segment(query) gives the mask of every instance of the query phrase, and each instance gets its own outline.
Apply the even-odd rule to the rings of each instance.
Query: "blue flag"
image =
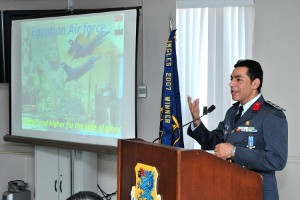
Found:
[[[182,121],[181,106],[180,95],[178,74],[177,65],[176,49],[175,40],[175,34],[176,30],[172,30],[170,34],[166,47],[164,69],[163,80],[162,93],[160,115],[160,129],[159,131],[160,143],[166,145],[180,147],[184,148],[182,125]]]

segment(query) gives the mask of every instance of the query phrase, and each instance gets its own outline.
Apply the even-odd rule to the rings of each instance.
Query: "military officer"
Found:
[[[235,65],[231,77],[230,84],[232,99],[237,101],[226,113],[224,121],[220,122],[217,128],[212,131],[208,130],[199,118],[200,111],[199,106],[199,99],[192,101],[191,97],[188,97],[188,102],[191,113],[194,120],[188,129],[188,134],[200,144],[202,149],[207,150],[214,150],[216,156],[225,159],[229,159],[233,162],[246,168],[262,175],[263,179],[263,200],[279,200],[275,171],[282,170],[285,166],[287,161],[288,147],[288,126],[286,118],[282,108],[269,101],[265,100],[260,91],[262,86],[263,78],[263,72],[259,63],[253,60],[239,60]]]

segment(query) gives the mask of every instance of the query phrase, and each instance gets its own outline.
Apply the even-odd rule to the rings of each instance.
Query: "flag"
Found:
[[[176,30],[172,30],[168,39],[166,47],[164,67],[163,81],[162,90],[161,102],[160,115],[160,128],[159,133],[160,143],[166,145],[180,147],[184,147],[183,139],[182,124],[181,104],[180,97],[179,83],[177,65],[176,49],[175,40],[175,34]]]

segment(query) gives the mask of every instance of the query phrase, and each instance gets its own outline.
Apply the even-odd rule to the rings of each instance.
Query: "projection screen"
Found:
[[[87,14],[18,19],[12,21],[11,38],[11,82],[10,87],[11,135],[25,137],[91,144],[117,146],[117,139],[135,138],[136,134],[136,52],[137,26],[137,9],[100,12]]]

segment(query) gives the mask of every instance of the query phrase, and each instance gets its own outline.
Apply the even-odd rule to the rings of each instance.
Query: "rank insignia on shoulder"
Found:
[[[285,111],[287,110],[283,108],[272,102],[267,100],[266,103],[267,103],[273,107],[279,110]]]

